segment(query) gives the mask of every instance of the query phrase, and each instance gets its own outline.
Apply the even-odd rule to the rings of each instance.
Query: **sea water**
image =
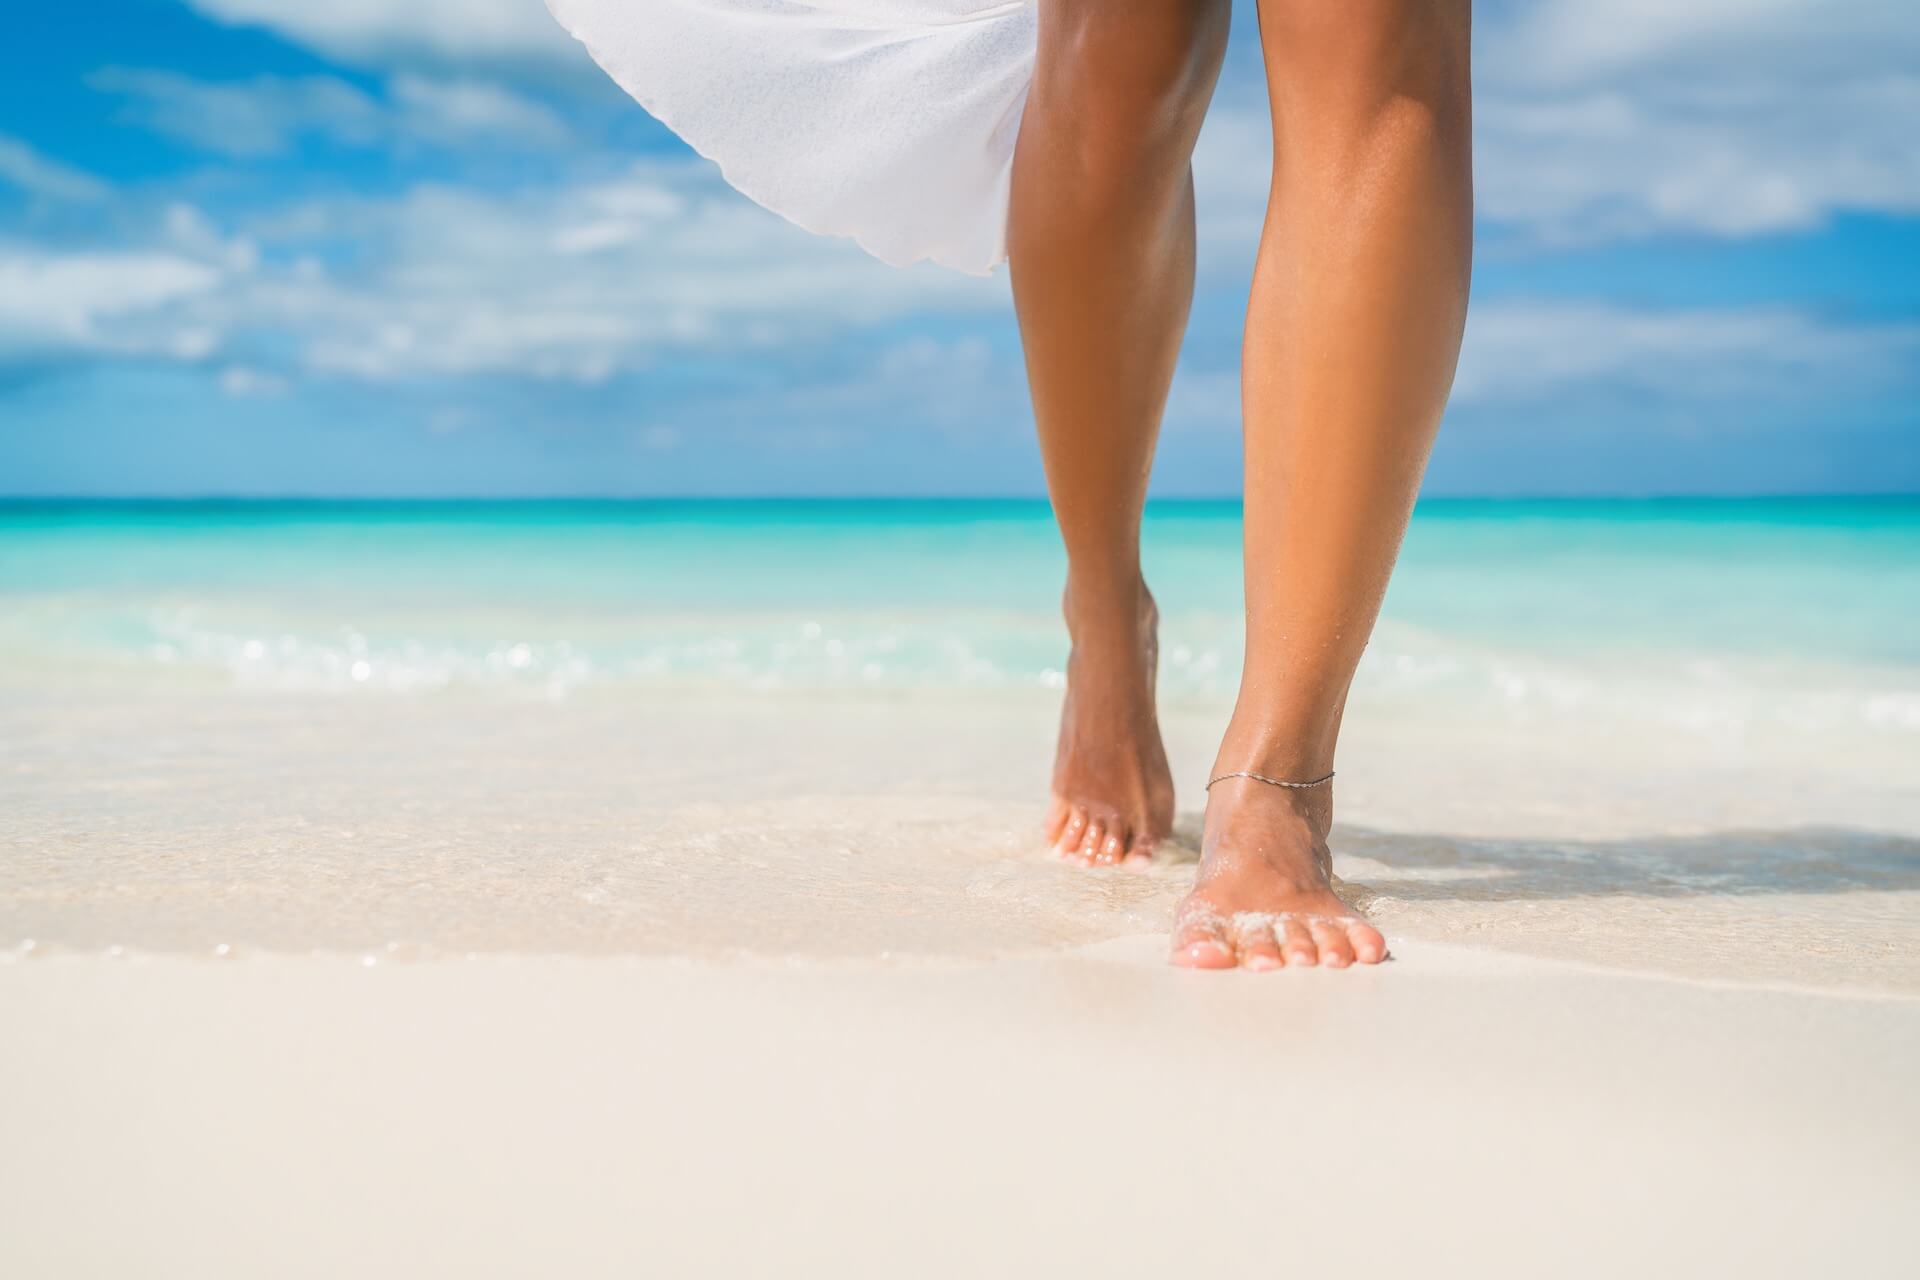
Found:
[[[0,509],[0,790],[15,793],[0,821],[0,933],[215,946],[214,932],[299,943],[489,945],[510,938],[556,949],[726,946],[808,952],[806,895],[866,920],[834,954],[967,952],[970,937],[1066,944],[1157,927],[1187,870],[1128,885],[1043,869],[1021,843],[1045,787],[1050,725],[1064,679],[1060,546],[1043,503],[1020,501],[655,501],[487,503],[11,503]],[[1716,948],[1794,926],[1822,946],[1867,930],[1866,974],[1912,932],[1920,826],[1920,502],[1892,500],[1422,502],[1349,708],[1340,793],[1342,870],[1386,924],[1447,937],[1470,933],[1591,959],[1604,945],[1562,945],[1604,900],[1617,926],[1644,934],[1683,900]],[[1148,511],[1144,560],[1163,614],[1161,694],[1190,843],[1202,774],[1235,688],[1243,640],[1239,507],[1230,502],[1161,502]],[[736,879],[703,880],[688,867],[753,865],[792,891],[728,918]],[[162,918],[160,889],[191,865],[231,910]],[[276,877],[324,900],[361,882],[329,909],[261,906]],[[439,885],[411,910],[356,895],[400,882]],[[1691,951],[1675,967],[1722,970]]]
[[[713,681],[745,687],[887,685],[958,689],[1055,683],[1062,660],[1058,602],[1064,560],[1043,503],[1014,501],[659,501],[480,503],[14,503],[0,506],[0,642],[15,673],[49,662],[174,678],[188,670],[281,687],[396,690],[506,681],[564,690],[598,681]],[[1920,707],[1907,704],[1920,670],[1920,500],[1750,500],[1744,501],[1426,501],[1416,513],[1372,655],[1411,685],[1460,678],[1512,696],[1509,668],[1537,669],[1575,687],[1602,669],[1622,680],[1696,674],[1694,696],[1711,701],[1725,672],[1778,672],[1776,691],[1856,680],[1874,694],[1855,708],[1864,723],[1920,723]],[[1163,502],[1148,512],[1146,566],[1164,616],[1165,686],[1173,696],[1230,696],[1241,644],[1240,511],[1234,502]]]

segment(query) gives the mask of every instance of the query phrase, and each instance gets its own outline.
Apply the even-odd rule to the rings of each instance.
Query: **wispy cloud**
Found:
[[[543,60],[576,67],[581,60],[577,48],[536,0],[339,0],[186,0],[199,13],[229,24],[259,26],[349,64],[382,66],[469,64],[478,61],[525,63]]]
[[[161,355],[181,359],[200,359],[215,345],[218,337],[203,327],[170,319],[186,301],[212,293],[222,284],[220,271],[204,263],[162,252],[115,252],[69,253],[0,250],[0,349],[31,356],[77,352]]]
[[[1657,0],[1543,0],[1516,7],[1486,30],[1478,54],[1479,196],[1484,217],[1549,241],[1593,241],[1679,231],[1735,237],[1807,229],[1845,210],[1908,214],[1920,209],[1920,83],[1920,30],[1909,5],[1881,0],[1703,0],[1681,5]]]
[[[1697,0],[1681,6],[1664,0],[1526,0],[1501,4],[1484,31],[1483,48],[1500,83],[1579,89],[1645,75],[1662,78],[1704,75],[1712,81],[1749,77],[1791,83],[1911,69],[1920,38],[1909,6],[1900,0]]]
[[[1536,401],[1594,387],[1694,400],[1820,401],[1844,386],[1849,395],[1871,395],[1915,384],[1920,366],[1920,324],[1838,324],[1793,307],[1646,309],[1603,304],[1502,300],[1477,307],[1472,314],[1453,399],[1460,404]]]
[[[1839,398],[1871,398],[1920,390],[1920,323],[1845,323],[1793,306],[1652,308],[1593,302],[1508,298],[1478,303],[1471,312],[1452,403],[1468,409],[1583,403],[1592,391],[1695,406],[1766,403],[1771,409],[1817,407]],[[1234,426],[1240,420],[1240,380],[1236,370],[1182,368],[1168,408],[1168,424],[1203,430]]]
[[[700,450],[797,449],[859,439],[865,446],[970,450],[991,439],[1026,465],[1024,388],[1005,280],[880,267],[845,242],[808,237],[729,190],[714,169],[663,142],[534,0],[186,0],[202,16],[267,30],[320,58],[314,74],[232,76],[230,60],[130,43],[91,83],[134,125],[186,148],[156,148],[124,127],[1,138],[0,371],[55,362],[70,388],[154,376],[206,396],[201,408],[288,425],[316,405],[353,404],[404,432],[602,431],[699,481]],[[1686,422],[1708,431],[1765,418],[1812,449],[1826,407],[1852,399],[1865,455],[1883,464],[1920,372],[1911,290],[1877,286],[1870,314],[1848,314],[1853,284],[1816,288],[1798,254],[1852,234],[1838,213],[1920,214],[1920,23],[1887,0],[1486,0],[1476,30],[1478,196],[1485,239],[1512,248],[1474,308],[1457,395],[1463,428],[1585,419],[1620,431],[1621,456]],[[1271,147],[1255,27],[1245,11],[1196,161],[1204,273],[1188,355],[1169,410],[1170,459],[1207,455],[1190,484],[1224,489],[1239,410],[1234,339],[1266,197]],[[1675,240],[1757,240],[1719,254],[1687,305],[1650,305],[1594,263],[1649,269],[1637,241],[1670,262]],[[1726,263],[1738,259],[1762,275],[1729,283]],[[1682,281],[1652,296],[1688,297]]]
[[[221,391],[231,398],[272,398],[286,395],[291,388],[289,380],[283,376],[246,365],[230,365],[221,370],[218,381]]]
[[[389,82],[388,90],[393,106],[389,124],[396,139],[419,138],[457,146],[478,141],[486,143],[560,147],[573,143],[573,130],[553,108],[495,83],[473,79],[444,79],[403,73]]]
[[[563,146],[572,135],[565,122],[552,108],[496,84],[470,80],[438,80],[414,74],[395,76],[382,99],[338,77],[320,75],[293,77],[263,75],[240,81],[210,82],[165,70],[107,67],[88,77],[93,88],[126,99],[126,119],[192,146],[233,159],[246,160],[288,152],[305,138],[318,138],[340,146],[406,148],[422,145]]]
[[[1736,237],[1807,230],[1846,210],[1908,215],[1920,208],[1920,35],[1909,5],[1873,0],[1707,0],[1681,5],[1658,0],[1538,0],[1495,7],[1480,20],[1475,52],[1477,208],[1483,224],[1542,246],[1598,243],[1676,234]],[[1270,165],[1264,89],[1252,48],[1243,45],[1224,79],[1195,160],[1203,230],[1221,245],[1245,245],[1258,231]]]
[[[932,270],[899,273],[873,263],[844,242],[818,240],[739,200],[704,164],[678,161],[640,165],[615,178],[497,197],[444,187],[421,187],[391,201],[363,202],[336,215],[357,220],[366,268],[286,284],[283,303],[261,320],[293,328],[311,367],[364,378],[503,372],[587,382],[650,367],[672,352],[779,352],[920,313],[986,309],[1003,301],[1003,287]],[[318,209],[322,225],[335,216]]]
[[[1742,236],[1811,228],[1838,211],[1920,212],[1920,76],[1920,29],[1906,4],[1883,0],[1513,0],[1484,7],[1476,36],[1478,186],[1483,219],[1514,234],[1546,244],[1587,243],[1672,233]],[[592,82],[598,76],[535,0],[422,0],[408,5],[352,0],[316,5],[293,0],[189,0],[201,12],[222,21],[259,25],[328,56],[376,69],[464,66],[550,78],[555,68]],[[1234,259],[1260,223],[1269,148],[1256,40],[1243,36],[1224,76],[1198,159],[1205,222]]]
[[[125,119],[180,141],[234,159],[248,159],[285,152],[303,135],[318,135],[347,145],[372,146],[383,137],[381,106],[370,96],[344,81],[330,76],[281,77],[265,76],[225,83],[208,82],[167,70],[108,67],[94,72],[87,82],[97,90],[126,99]]]
[[[0,182],[9,184],[35,197],[64,202],[86,202],[104,199],[111,191],[109,184],[96,177],[51,159],[19,139],[0,134]]]
[[[1482,95],[1478,116],[1478,200],[1483,219],[1546,243],[1591,243],[1676,232],[1735,237],[1813,229],[1840,211],[1910,214],[1920,210],[1920,135],[1909,124],[1920,117],[1920,76],[1895,76],[1811,84],[1797,90],[1777,83],[1674,81],[1659,87],[1598,88],[1578,94],[1530,95],[1494,89]]]
[[[496,195],[426,184],[390,198],[345,198],[295,204],[220,232],[201,211],[178,206],[163,218],[165,240],[142,254],[96,255],[15,251],[16,321],[0,338],[22,349],[31,311],[71,347],[109,352],[172,350],[171,333],[222,335],[195,357],[218,354],[267,369],[375,380],[503,374],[589,383],[653,366],[672,353],[770,353],[811,349],[832,338],[920,314],[983,314],[1005,307],[1004,285],[926,268],[901,272],[874,263],[845,242],[814,238],[737,198],[704,163],[677,160],[636,165],[618,176]],[[147,287],[112,306],[115,263],[138,265]],[[355,246],[352,263],[328,264],[326,247],[345,238]]]

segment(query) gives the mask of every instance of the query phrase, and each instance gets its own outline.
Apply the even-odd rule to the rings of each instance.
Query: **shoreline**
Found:
[[[0,868],[0,954],[28,937],[47,947],[98,953],[112,946],[199,957],[224,944],[240,952],[638,954],[855,960],[884,955],[987,961],[1163,933],[1190,877],[1198,813],[1182,811],[1175,846],[1148,871],[1087,871],[1047,859],[1036,831],[1055,711],[1051,693],[967,701],[792,693],[750,697],[347,697],[185,690],[0,700],[0,775],[8,778],[10,856]],[[1422,940],[1693,978],[1920,993],[1920,816],[1912,794],[1836,770],[1817,798],[1776,782],[1794,767],[1785,750],[1722,763],[1603,758],[1506,733],[1484,736],[1466,753],[1445,718],[1358,722],[1345,746],[1334,868],[1394,945]],[[1211,750],[1212,717],[1175,711],[1163,720],[1178,777],[1194,777]],[[748,790],[709,762],[737,757],[744,742],[768,762]],[[1479,775],[1500,778],[1496,804]]]

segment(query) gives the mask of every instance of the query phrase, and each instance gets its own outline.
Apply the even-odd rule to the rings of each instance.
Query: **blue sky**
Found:
[[[28,7],[0,47],[0,494],[1037,494],[1038,470],[1006,282],[876,264],[848,243],[812,238],[750,204],[608,83],[534,0],[100,0]],[[1429,479],[1430,494],[1912,492],[1920,489],[1920,26],[1909,0],[1506,0],[1477,6],[1478,280],[1461,378]],[[1197,160],[1203,275],[1155,480],[1168,496],[1229,494],[1238,488],[1237,343],[1268,161],[1254,21],[1246,5]]]

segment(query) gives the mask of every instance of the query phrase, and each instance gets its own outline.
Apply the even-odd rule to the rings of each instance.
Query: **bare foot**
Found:
[[[1219,781],[1209,793],[1201,860],[1194,888],[1177,912],[1170,961],[1191,968],[1268,970],[1288,966],[1376,964],[1388,955],[1384,937],[1338,897],[1331,886],[1331,857],[1326,840],[1333,808],[1329,788],[1293,791],[1242,778]]]
[[[1173,783],[1158,727],[1154,696],[1157,655],[1157,610],[1143,582],[1134,591],[1098,595],[1069,588],[1064,606],[1072,645],[1045,835],[1059,855],[1082,865],[1144,864],[1171,829],[1174,811]]]

